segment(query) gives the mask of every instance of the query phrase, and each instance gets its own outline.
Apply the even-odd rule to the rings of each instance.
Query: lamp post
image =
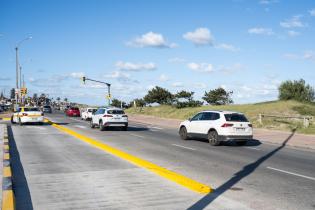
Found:
[[[18,91],[19,87],[19,70],[22,70],[20,69],[19,60],[18,51],[21,44],[25,41],[32,39],[32,37],[30,36],[26,38],[17,43],[16,48],[15,46],[16,56],[16,88]],[[18,98],[19,94],[20,93],[16,93],[16,109],[17,107],[18,102],[19,96]],[[21,78],[21,75],[20,76]]]

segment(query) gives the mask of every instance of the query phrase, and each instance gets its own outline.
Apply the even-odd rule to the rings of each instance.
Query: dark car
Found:
[[[45,113],[52,113],[52,109],[51,106],[47,105],[45,105],[44,107],[43,105],[43,110],[41,110]]]
[[[66,114],[67,116],[72,117],[80,117],[80,112],[79,108],[75,107],[69,107],[71,108],[67,109]]]

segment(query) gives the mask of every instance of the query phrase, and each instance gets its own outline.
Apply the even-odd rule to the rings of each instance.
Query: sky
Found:
[[[112,97],[126,102],[142,97],[155,86],[161,86],[174,93],[182,90],[193,91],[195,98],[201,100],[204,92],[220,87],[233,92],[232,99],[238,104],[277,100],[278,93],[277,88],[283,81],[304,79],[311,86],[315,87],[315,4],[314,0],[194,0],[159,0],[153,1],[135,0],[131,1],[113,0],[30,0],[26,1],[8,0],[0,0],[0,90],[9,95],[9,90],[15,87],[16,81],[15,47],[22,40],[31,36],[33,38],[22,42],[19,46],[19,60],[30,97],[35,93],[46,93],[52,98],[67,98],[71,101],[95,105],[103,105],[107,103],[105,86],[88,81],[84,85],[80,79],[82,76],[110,83],[112,88]]]

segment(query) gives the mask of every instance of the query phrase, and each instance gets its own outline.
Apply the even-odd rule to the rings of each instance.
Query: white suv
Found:
[[[108,127],[120,127],[122,130],[126,131],[128,127],[128,117],[121,108],[110,107],[108,108],[99,108],[92,116],[90,123],[90,127],[93,128],[97,125],[102,132],[104,130]]]
[[[90,120],[92,118],[92,114],[98,110],[95,108],[87,108],[82,112],[81,113],[81,119],[84,120]]]
[[[180,125],[179,134],[182,139],[185,140],[192,136],[206,138],[208,139],[210,144],[214,146],[219,145],[223,141],[231,140],[235,140],[238,145],[245,145],[247,141],[253,138],[253,132],[252,125],[242,113],[235,112],[229,111],[204,111],[197,114],[192,118],[181,123]]]

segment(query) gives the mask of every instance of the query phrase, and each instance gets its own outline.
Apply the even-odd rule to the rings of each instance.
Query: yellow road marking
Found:
[[[2,194],[2,210],[14,210],[15,208],[14,202],[14,198],[13,191],[11,190],[4,190]]]
[[[92,145],[97,148],[123,159],[135,165],[146,169],[167,179],[177,183],[183,186],[199,193],[209,193],[213,191],[211,187],[187,177],[167,169],[145,160],[132,155],[110,146],[106,144],[83,135],[63,126],[59,125],[47,120],[52,126],[85,142]]]
[[[12,175],[11,171],[11,167],[9,166],[5,166],[7,167],[3,167],[3,177],[11,177]]]
[[[3,121],[7,121],[11,120],[11,118],[2,118]]]
[[[7,150],[9,150],[9,145],[4,145],[4,149]]]
[[[9,160],[10,158],[10,154],[9,153],[5,153],[4,156],[4,160]]]

